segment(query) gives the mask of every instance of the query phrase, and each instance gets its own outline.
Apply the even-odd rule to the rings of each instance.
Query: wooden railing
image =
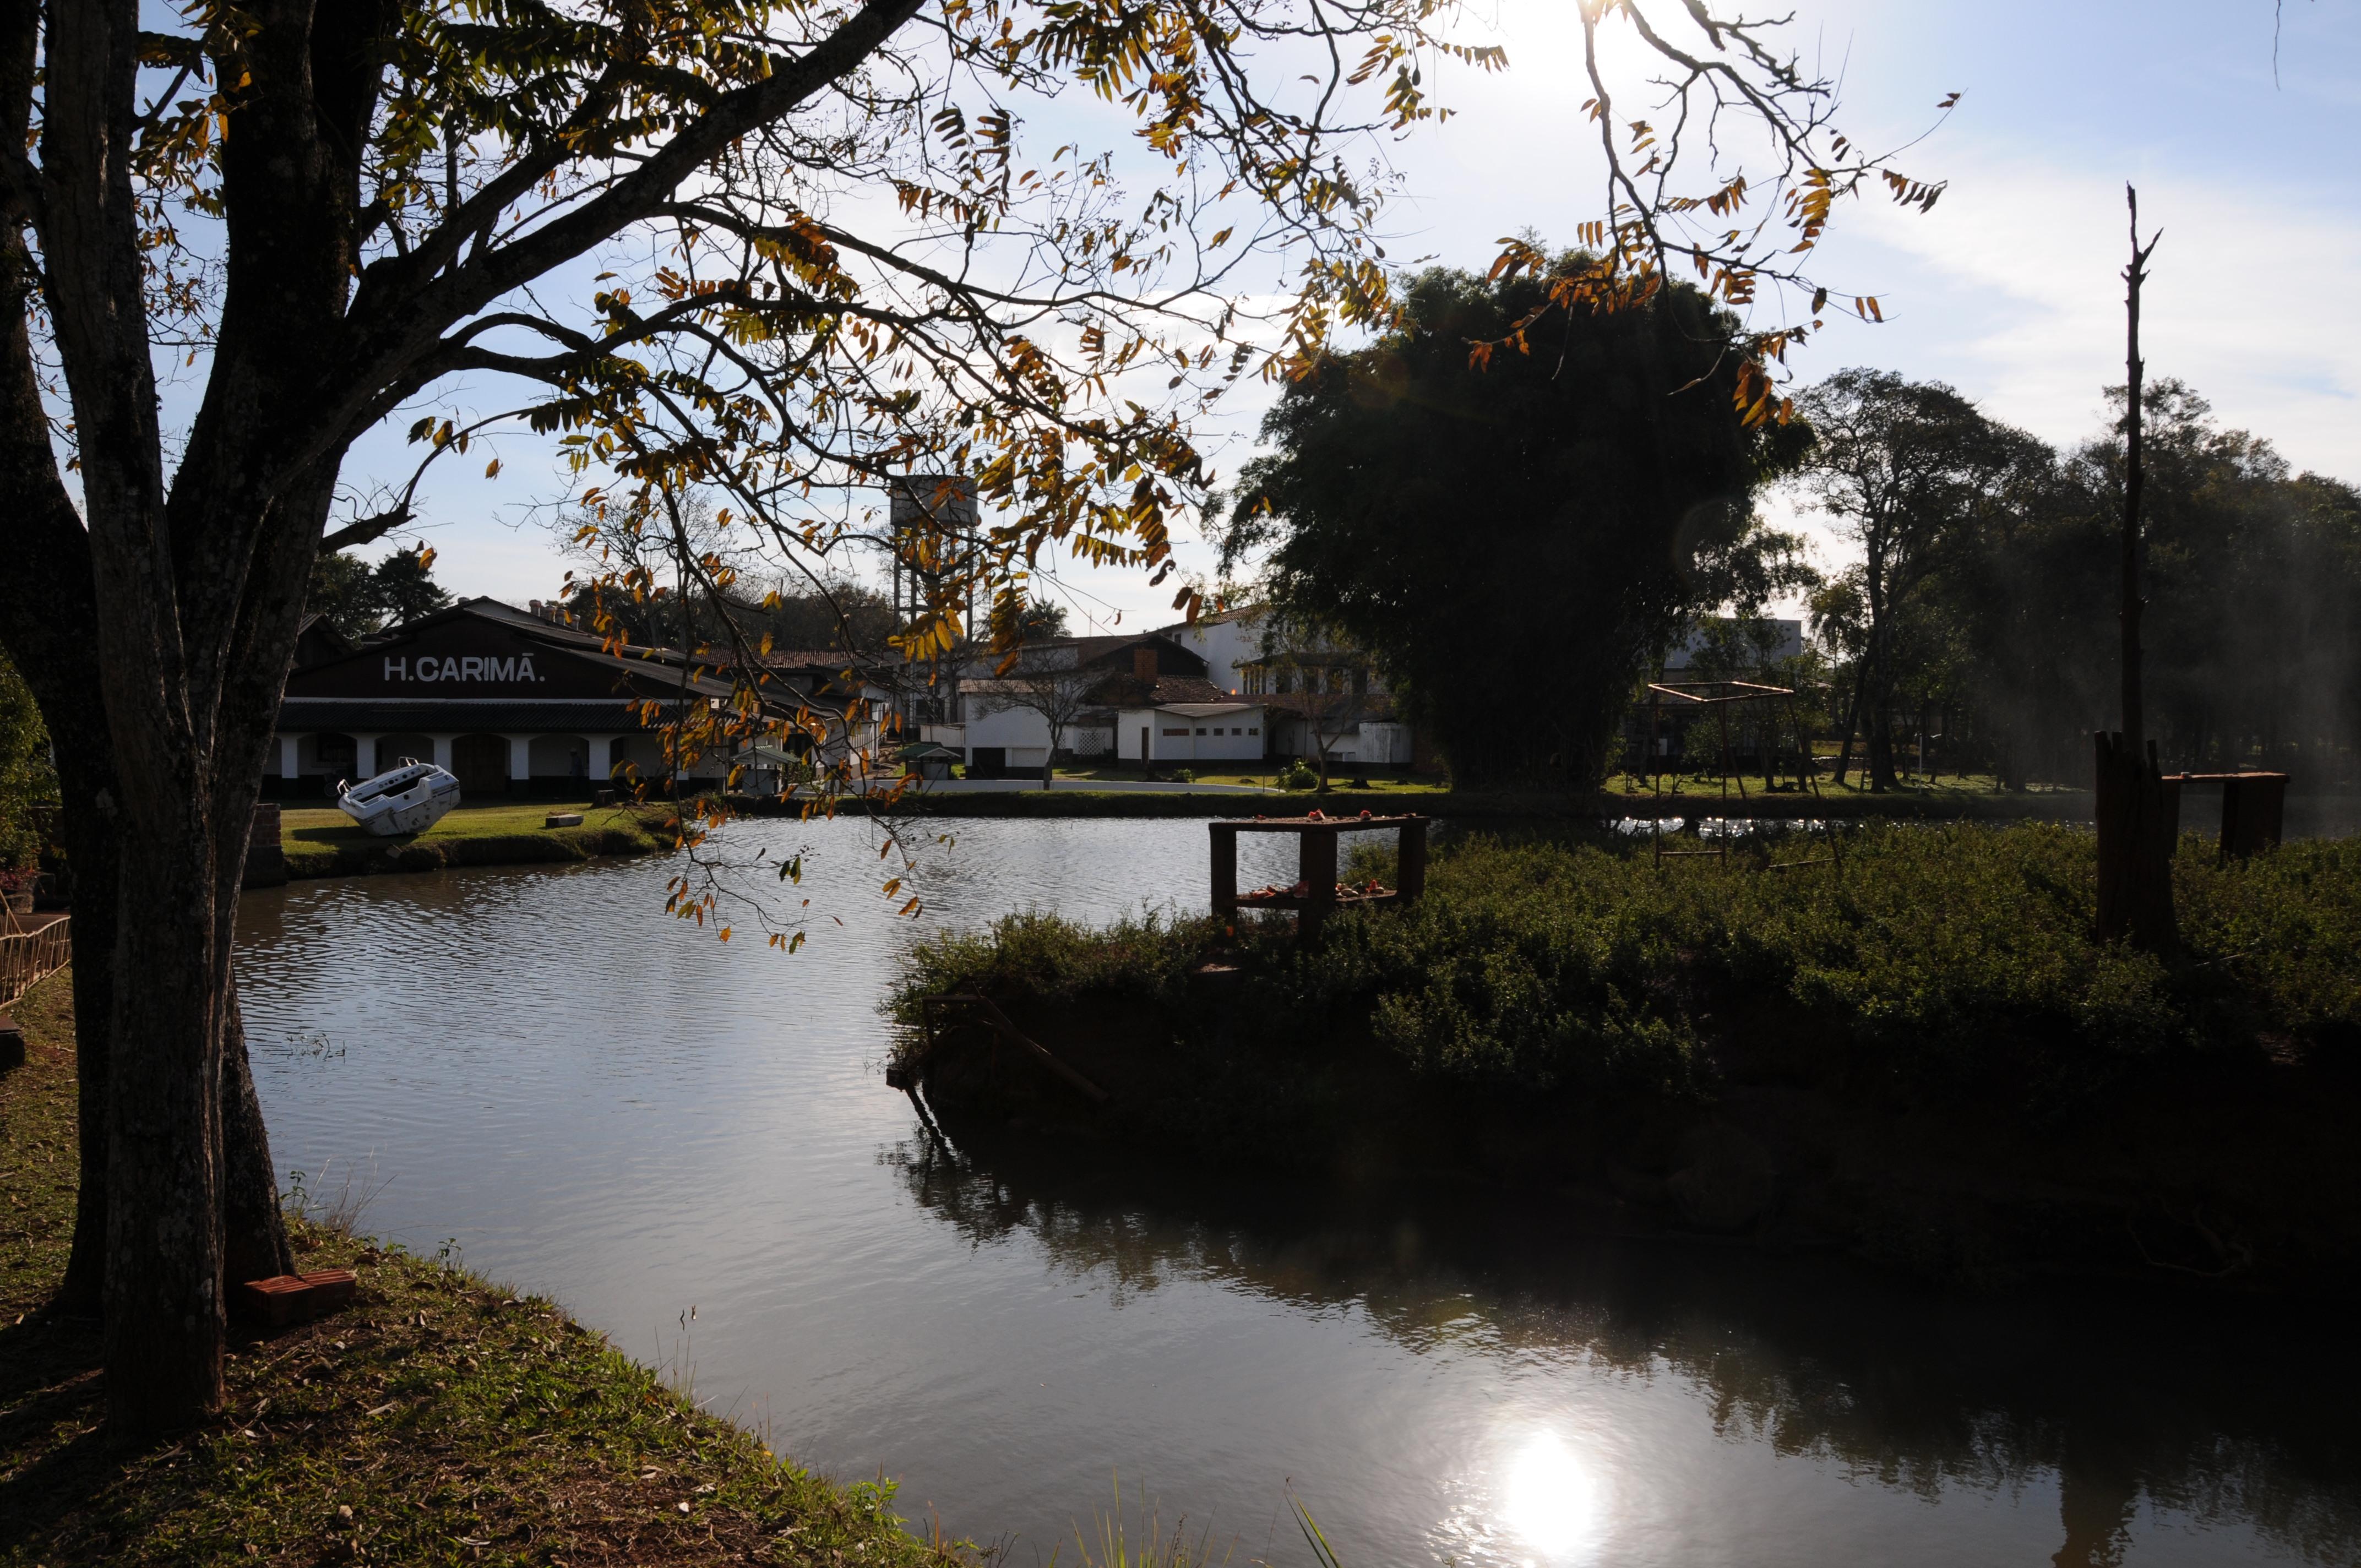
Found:
[[[27,930],[12,914],[0,927],[0,1007],[11,1004],[39,981],[67,965],[71,957],[71,916],[61,915],[37,928]]]

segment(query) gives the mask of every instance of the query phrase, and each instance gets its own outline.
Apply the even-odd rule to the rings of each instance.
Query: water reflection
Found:
[[[1300,1191],[1278,1201],[1245,1188],[1102,1175],[1082,1188],[1005,1149],[981,1163],[922,1136],[887,1154],[917,1199],[972,1243],[1020,1234],[1044,1248],[1071,1279],[1102,1282],[1114,1303],[1211,1281],[1311,1315],[1364,1318],[1422,1362],[1446,1367],[1480,1356],[1510,1370],[1490,1396],[1499,1412],[1424,1522],[1400,1517],[1380,1487],[1363,1489],[1357,1505],[1386,1517],[1369,1538],[1416,1528],[1432,1560],[1486,1563],[2050,1562],[2069,1567],[2167,1562],[2361,1562],[2361,1453],[2349,1419],[2361,1387],[2337,1325],[2274,1310],[2118,1298],[1965,1300],[1935,1295],[1831,1261],[1606,1242],[1554,1230],[1545,1212],[1445,1206],[1417,1213],[1366,1212]],[[1697,1416],[1715,1440],[1700,1446],[1664,1407]],[[1321,1523],[1349,1514],[1332,1497]]]

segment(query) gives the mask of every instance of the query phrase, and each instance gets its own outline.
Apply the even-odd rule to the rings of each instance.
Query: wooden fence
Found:
[[[27,930],[16,916],[6,917],[5,934],[0,934],[0,1006],[10,1005],[36,983],[71,961],[71,915],[61,915],[37,928]]]

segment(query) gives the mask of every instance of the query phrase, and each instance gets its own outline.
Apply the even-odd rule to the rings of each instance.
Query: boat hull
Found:
[[[434,764],[412,763],[372,777],[341,793],[337,803],[340,809],[370,834],[387,837],[408,836],[430,828],[460,802],[460,785],[450,773]]]

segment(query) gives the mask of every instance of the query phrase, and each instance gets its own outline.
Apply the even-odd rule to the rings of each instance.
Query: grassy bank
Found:
[[[335,807],[291,807],[281,810],[281,841],[291,879],[430,870],[448,867],[570,862],[599,856],[646,853],[671,847],[675,837],[665,829],[674,814],[668,806],[599,807],[584,803],[534,802],[458,806],[423,833],[392,839],[369,834]],[[577,812],[585,817],[581,826],[553,828],[544,825],[549,814]]]
[[[1314,806],[1332,815],[1413,812],[1441,818],[1504,822],[1555,819],[1582,823],[1627,818],[1711,817],[1775,820],[1962,820],[2088,819],[2089,794],[2061,791],[2023,795],[1911,791],[1881,795],[1832,789],[1823,797],[1785,794],[1722,796],[1692,789],[1663,796],[1615,792],[1576,796],[1383,788],[1367,791],[1274,793],[1268,796],[1171,791],[1031,790],[929,795],[915,791],[905,796],[899,809],[914,815],[972,817],[1074,817],[1156,818],[1296,814]]]
[[[68,976],[46,981],[13,1010],[28,1036],[28,1062],[0,1079],[0,1185],[10,1216],[0,1244],[0,1556],[5,1564],[268,1563],[666,1564],[741,1562],[921,1568],[955,1560],[900,1530],[878,1487],[840,1487],[774,1459],[752,1434],[708,1415],[551,1304],[431,1261],[307,1225],[297,1235],[301,1267],[353,1266],[362,1277],[358,1303],[327,1321],[235,1345],[225,1417],[171,1445],[138,1453],[115,1447],[98,1425],[102,1401],[96,1326],[44,1311],[66,1260],[74,1192],[73,1066]]]
[[[1365,1177],[1470,1174],[1598,1204],[1608,1222],[1852,1243],[1944,1275],[2080,1266],[2294,1286],[2361,1282],[2361,1167],[2345,1150],[2361,1078],[2361,843],[2305,842],[2225,870],[2192,838],[2177,862],[2186,946],[2168,960],[2094,941],[2090,836],[2063,828],[1962,826],[1851,831],[1840,863],[1767,869],[1820,848],[1803,839],[1656,867],[1642,848],[1475,836],[1439,856],[1422,905],[1336,920],[1317,948],[1300,949],[1281,920],[1246,924],[1229,938],[1212,921],[1137,922],[1097,932],[1038,916],[917,947],[892,1007],[913,1025],[919,995],[981,991],[1114,1096],[1103,1113],[963,1030],[924,1065],[946,1119],[1047,1126],[1126,1148],[1143,1134],[1198,1157]],[[1235,972],[1206,979],[1190,971],[1213,951]]]

